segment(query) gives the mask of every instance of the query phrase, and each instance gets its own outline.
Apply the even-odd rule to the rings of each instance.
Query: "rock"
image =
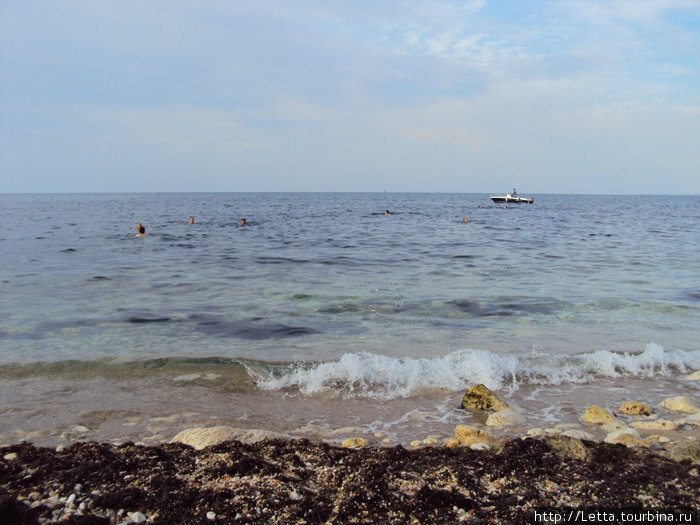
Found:
[[[142,523],[146,521],[146,516],[137,510],[136,512],[128,512],[127,515],[132,521],[134,523]]]
[[[10,452],[10,453],[4,455],[3,458],[4,460],[9,461],[13,461],[19,458],[18,454],[14,452]]]
[[[629,447],[643,447],[648,448],[649,444],[640,438],[638,433],[633,429],[617,431],[609,433],[604,440],[606,443],[619,444],[623,444]]]
[[[491,446],[487,443],[483,442],[479,442],[472,444],[469,448],[473,450],[484,451],[486,451],[491,450]]]
[[[591,453],[582,442],[577,439],[562,434],[557,436],[547,437],[546,441],[549,446],[557,455],[563,459],[574,459],[582,461],[589,461],[591,458]]]
[[[423,441],[423,445],[434,445],[438,443],[439,437],[440,436],[433,435],[429,435],[431,436],[427,436]]]
[[[691,414],[700,413],[700,408],[694,400],[685,396],[677,396],[675,397],[668,398],[659,403],[659,406],[671,411]]]
[[[173,443],[182,443],[193,447],[198,450],[224,442],[234,440],[249,444],[267,439],[284,438],[283,434],[257,429],[241,429],[225,426],[200,428],[187,429],[177,434],[171,441]]]
[[[685,376],[684,379],[689,380],[693,380],[700,381],[700,370],[699,370]]]
[[[410,445],[415,448],[420,447],[422,443],[418,440],[415,440],[411,442]]]
[[[477,427],[466,425],[459,425],[455,427],[454,434],[456,438],[461,438],[467,436],[476,435],[483,432]]]
[[[645,430],[675,430],[677,427],[676,423],[668,420],[657,420],[653,421],[639,421],[630,423],[630,426],[636,429]]]
[[[678,426],[687,425],[693,426],[700,427],[700,413],[696,413],[698,414],[693,414],[678,420],[677,423]]]
[[[601,427],[604,431],[610,432],[627,429],[631,428],[617,420],[614,421],[602,424]]]
[[[464,425],[460,425],[455,428],[454,434],[456,439],[458,439],[461,446],[469,447],[476,443],[487,443],[492,449],[496,449],[500,448],[500,444],[498,440],[489,433],[474,427]]]
[[[616,419],[612,413],[607,410],[594,405],[590,405],[586,410],[582,418],[585,423],[600,424],[612,422],[616,422]]]
[[[580,428],[580,425],[573,423],[561,423],[554,426],[554,429],[557,431],[564,432],[562,431],[572,430]]]
[[[696,441],[685,441],[676,445],[670,450],[669,455],[672,459],[679,461],[687,459],[693,461],[700,461],[700,442]]]
[[[360,437],[353,437],[347,439],[342,442],[342,446],[346,448],[362,448],[367,446],[369,442],[365,439]]]
[[[495,394],[482,384],[478,384],[470,387],[463,397],[460,408],[467,409],[474,409],[494,411],[498,411],[508,409],[508,405]]]
[[[647,416],[652,414],[653,410],[650,406],[640,402],[632,401],[626,401],[619,406],[619,411],[627,415],[643,415]]]
[[[592,441],[595,440],[595,436],[588,432],[578,429],[573,429],[571,430],[567,430],[561,433],[561,435],[580,440],[583,439]]]
[[[527,431],[527,435],[533,437],[544,436],[546,433],[544,429],[539,427],[537,427],[531,429]]]
[[[216,513],[212,511],[208,511],[210,512],[207,512],[206,517],[208,520],[215,520],[216,518]]]
[[[525,419],[522,415],[515,411],[510,409],[506,409],[490,414],[488,417],[485,424],[488,426],[498,427],[518,425],[525,423]]]
[[[645,438],[647,441],[651,441],[661,443],[667,443],[672,442],[670,438],[666,436],[659,435],[653,434],[655,435],[650,435]]]
[[[446,447],[450,448],[452,447],[461,446],[461,443],[459,439],[455,437],[451,437],[443,440],[443,446]]]

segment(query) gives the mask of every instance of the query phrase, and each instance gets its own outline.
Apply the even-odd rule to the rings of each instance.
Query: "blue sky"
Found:
[[[245,0],[151,1],[61,0],[0,0],[0,192],[229,191],[384,191],[501,192],[515,186],[524,193],[700,193],[700,0],[433,1],[429,0]]]

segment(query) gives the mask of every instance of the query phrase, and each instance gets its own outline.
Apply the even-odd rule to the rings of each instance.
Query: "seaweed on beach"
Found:
[[[167,444],[151,447],[128,444],[76,443],[63,449],[40,448],[25,442],[0,448],[0,522],[7,524],[64,522],[86,524],[132,522],[163,523],[531,523],[534,509],[560,507],[698,508],[700,481],[697,466],[690,461],[674,461],[650,452],[602,443],[584,442],[591,459],[583,460],[561,456],[545,439],[516,439],[505,442],[498,453],[477,451],[462,447],[409,450],[402,447],[350,449],[304,440],[269,440],[251,444],[230,441],[198,451],[183,444]]]

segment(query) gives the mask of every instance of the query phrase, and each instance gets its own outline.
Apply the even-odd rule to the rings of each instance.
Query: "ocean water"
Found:
[[[700,196],[627,196],[535,195],[532,205],[495,205],[485,194],[284,194],[163,194],[0,195],[0,443],[26,439],[45,445],[78,439],[164,441],[184,428],[223,424],[328,440],[384,432],[393,444],[451,432],[456,424],[481,423],[483,417],[457,408],[469,385],[481,382],[526,411],[526,428],[578,421],[588,403],[614,408],[628,398],[655,404],[670,395],[699,395],[699,385],[682,377],[700,367]],[[147,237],[134,237],[137,220],[146,226]]]

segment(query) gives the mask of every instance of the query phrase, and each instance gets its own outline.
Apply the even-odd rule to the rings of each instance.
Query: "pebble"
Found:
[[[146,521],[146,516],[137,510],[136,512],[128,512],[127,515],[132,521],[134,523],[142,523]]]
[[[6,461],[13,461],[19,458],[18,453],[12,452],[7,454],[3,457]]]
[[[694,400],[686,396],[676,396],[674,397],[668,398],[659,403],[659,406],[671,411],[691,414],[700,413],[700,408]]]
[[[603,424],[617,421],[613,414],[609,411],[603,408],[593,405],[589,405],[586,409],[582,419],[584,422],[594,424]]]
[[[676,423],[668,420],[658,420],[654,421],[639,421],[630,423],[630,426],[636,429],[651,430],[675,430],[677,427]]]
[[[302,499],[303,496],[302,496],[298,493],[295,491],[291,491],[289,494],[290,499],[295,500],[295,501],[298,500]]]
[[[592,441],[595,440],[595,436],[588,432],[581,430],[576,429],[573,429],[562,432],[562,435],[576,439],[583,439]]]
[[[212,512],[214,511],[208,511],[206,517],[208,520],[212,520],[216,519],[216,513]]]
[[[366,439],[359,437],[354,437],[346,439],[342,442],[342,446],[346,448],[361,448],[365,447],[369,444]]]

